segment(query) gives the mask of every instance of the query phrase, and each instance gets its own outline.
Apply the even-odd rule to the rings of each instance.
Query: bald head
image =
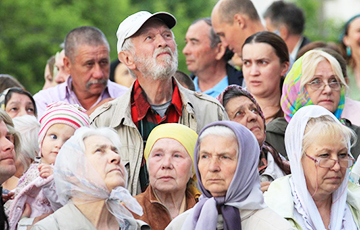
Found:
[[[213,10],[218,10],[221,22],[230,23],[232,23],[234,19],[235,14],[240,14],[247,15],[250,20],[255,21],[260,21],[260,19],[256,9],[251,0],[220,0],[216,5]]]

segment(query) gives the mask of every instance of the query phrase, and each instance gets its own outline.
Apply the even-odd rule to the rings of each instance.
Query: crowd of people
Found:
[[[153,13],[142,11],[130,15],[121,22],[116,33],[118,60],[110,61],[110,45],[100,28],[85,26],[72,29],[66,36],[61,50],[47,60],[44,73],[44,88],[32,96],[17,79],[5,73],[0,75],[0,193],[0,230],[47,229],[156,229],[261,230],[265,229],[334,230],[360,230],[360,180],[352,170],[353,164],[360,164],[360,126],[360,52],[359,41],[360,15],[354,16],[345,24],[338,45],[321,41],[312,42],[303,35],[305,22],[303,10],[292,2],[276,1],[264,12],[264,26],[251,0],[219,0],[208,17],[194,20],[184,36],[186,44],[182,51],[190,76],[178,69],[178,52],[172,28],[177,24],[176,18],[168,12]]]

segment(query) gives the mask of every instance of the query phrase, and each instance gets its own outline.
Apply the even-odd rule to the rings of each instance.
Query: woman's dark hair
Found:
[[[23,86],[17,79],[10,75],[6,74],[0,74],[0,92],[3,92],[5,89],[13,87],[24,88]]]
[[[12,88],[11,87],[5,97],[5,108],[8,102],[11,98],[13,93],[16,93],[28,96],[32,102],[34,106],[34,113],[36,118],[37,116],[37,111],[36,104],[31,94],[27,91],[23,89],[15,87]]]
[[[262,31],[252,35],[246,39],[242,47],[243,47],[247,44],[252,43],[265,43],[269,45],[274,49],[276,54],[279,58],[280,59],[280,63],[289,62],[289,53],[286,44],[282,38],[274,33],[267,31]]]

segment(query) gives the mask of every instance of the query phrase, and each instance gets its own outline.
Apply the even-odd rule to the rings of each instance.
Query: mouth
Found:
[[[7,156],[3,156],[5,157],[0,158],[0,161],[10,160],[14,162],[15,162],[15,160],[13,156],[9,155]]]
[[[263,82],[259,81],[250,81],[250,84],[253,85],[259,85]]]
[[[255,126],[249,129],[249,130],[253,132],[253,131],[258,130],[260,130],[260,127],[259,126]]]
[[[171,56],[172,55],[168,52],[159,52],[161,53],[157,54],[157,57],[165,55],[167,55]]]
[[[171,176],[163,176],[158,179],[163,180],[167,181],[165,180],[171,180],[175,178]]]

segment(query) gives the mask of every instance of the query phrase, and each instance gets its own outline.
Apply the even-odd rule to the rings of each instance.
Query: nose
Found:
[[[324,87],[322,91],[324,93],[329,94],[333,91],[332,90],[328,83],[324,83]]]
[[[220,171],[219,163],[217,158],[213,157],[215,158],[212,158],[209,164],[209,171],[213,172],[217,172]]]
[[[332,170],[337,172],[338,171],[341,169],[340,162],[339,164],[339,159],[336,159],[336,161],[335,165],[331,168]]]
[[[166,47],[167,46],[167,42],[163,36],[162,35],[158,35],[160,36],[157,36],[158,48],[162,47]]]
[[[253,63],[250,68],[250,75],[251,75],[255,76],[259,74],[259,70],[258,66],[254,63]]]
[[[26,110],[26,108],[20,108],[18,113],[17,116],[18,117],[23,116],[28,114]]]
[[[112,152],[111,154],[111,158],[110,162],[112,163],[119,164],[121,160],[121,158],[119,154],[113,151],[110,152]]]
[[[103,70],[99,63],[96,63],[93,68],[94,68],[93,71],[92,77],[95,79],[102,79],[104,75]]]
[[[253,113],[253,112],[249,110],[247,111],[246,112],[246,118],[247,122],[252,122],[256,121],[257,115],[258,114]]]
[[[162,169],[171,169],[173,168],[172,159],[171,161],[171,156],[168,156],[166,153],[162,160]]]
[[[61,70],[59,70],[54,79],[57,84],[59,84],[65,82],[65,81],[64,72],[63,74]]]
[[[189,55],[190,50],[189,47],[189,43],[186,43],[186,44],[182,51],[185,56]]]
[[[9,140],[5,137],[3,137],[0,144],[2,145],[0,146],[2,150],[2,151],[6,152],[8,151],[12,151],[14,148],[14,144]]]

